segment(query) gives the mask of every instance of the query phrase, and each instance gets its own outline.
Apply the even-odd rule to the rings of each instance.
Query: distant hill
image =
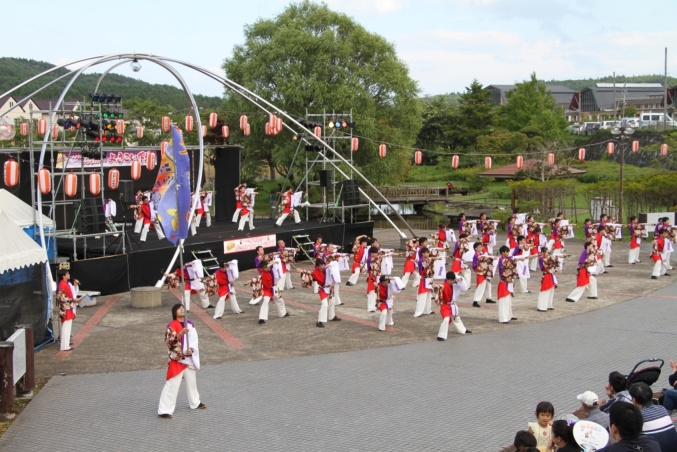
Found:
[[[170,106],[176,109],[184,108],[189,106],[184,91],[171,85],[149,83],[129,77],[116,74],[108,74],[102,83],[100,91],[109,93],[113,92],[127,99],[134,97],[145,99],[157,99],[161,105]],[[4,57],[0,59],[0,94],[35,75],[53,67],[50,63],[26,59]],[[69,90],[67,98],[85,99],[95,86],[101,74],[95,73],[81,75]],[[14,97],[20,97],[28,95],[46,83],[70,71],[62,68],[51,73],[25,86],[13,93]],[[57,98],[65,86],[69,77],[67,77],[40,92],[35,98]],[[196,101],[199,106],[207,108],[217,108],[223,100],[219,97],[213,96],[194,95]]]
[[[545,81],[546,84],[552,84],[561,85],[577,91],[587,87],[595,86],[598,83],[612,83],[614,79],[613,75],[600,78],[580,79],[554,80]],[[664,75],[644,75],[630,76],[616,75],[616,83],[657,83],[664,84],[665,80]],[[668,77],[668,87],[672,87],[677,86],[677,78],[673,77]]]

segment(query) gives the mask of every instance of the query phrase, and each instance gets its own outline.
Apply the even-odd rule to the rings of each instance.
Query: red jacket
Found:
[[[274,283],[272,274],[268,271],[263,271],[261,274],[263,296],[273,297],[274,293],[273,287]]]
[[[144,225],[149,224],[150,224],[152,229],[153,225],[151,219],[151,212],[149,204],[145,203],[144,203],[142,204],[141,205],[141,209],[143,220]]]
[[[229,281],[226,272],[220,269],[215,272],[216,281],[218,285],[218,293],[219,297],[226,296],[229,292]]]

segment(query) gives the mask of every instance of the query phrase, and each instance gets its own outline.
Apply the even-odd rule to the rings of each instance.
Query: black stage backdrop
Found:
[[[98,291],[103,295],[108,295],[121,293],[129,291],[127,262],[129,257],[130,266],[136,255],[113,255],[104,257],[75,261],[70,261],[70,271],[72,279],[77,279],[81,282],[81,290]],[[55,281],[58,281],[56,274],[58,267],[57,263],[50,266]]]
[[[352,252],[352,246],[356,237],[363,235],[372,236],[374,223],[372,220],[367,222],[351,223],[345,223],[345,229],[343,237],[343,246],[344,252]]]
[[[215,200],[215,216],[218,221],[226,221],[231,220],[235,210],[235,205],[234,190],[240,183],[240,164],[241,146],[224,146],[222,147],[216,147],[214,151],[215,159],[215,174],[214,189],[216,193]]]

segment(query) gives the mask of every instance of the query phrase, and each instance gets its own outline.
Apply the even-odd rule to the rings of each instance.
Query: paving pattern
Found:
[[[578,409],[576,395],[590,389],[603,396],[606,377],[614,369],[627,374],[638,361],[652,357],[677,358],[675,322],[677,283],[649,295],[581,314],[544,322],[460,337],[455,335],[447,342],[434,341],[338,353],[205,366],[198,374],[198,389],[208,410],[190,411],[183,388],[180,393],[174,419],[162,420],[156,415],[159,396],[164,382],[164,370],[155,370],[64,376],[55,376],[0,439],[0,451],[66,450],[71,451],[158,451],[176,447],[182,450],[407,451],[495,451],[511,443],[515,432],[531,422],[536,404],[544,399],[553,402],[557,416]],[[666,385],[670,366],[666,365],[655,389]]]

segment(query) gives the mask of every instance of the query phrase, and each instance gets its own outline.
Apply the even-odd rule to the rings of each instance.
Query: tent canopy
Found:
[[[46,262],[48,258],[45,250],[35,242],[18,226],[7,216],[5,212],[0,210],[0,237],[3,237],[0,241],[0,274],[10,270],[15,270],[23,267],[27,267]]]
[[[0,210],[5,212],[6,216],[21,228],[31,227],[35,224],[39,225],[39,212],[5,189],[0,189]],[[42,217],[43,227],[48,228],[54,228],[54,223],[50,218],[43,214]]]

